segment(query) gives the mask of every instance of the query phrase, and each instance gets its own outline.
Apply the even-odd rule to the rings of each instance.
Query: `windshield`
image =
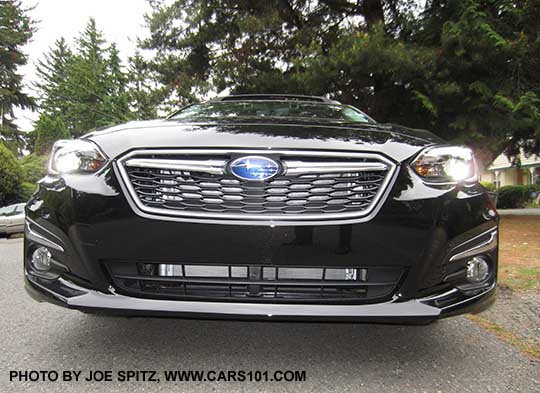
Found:
[[[314,120],[330,120],[344,122],[354,122],[371,123],[374,121],[365,114],[354,107],[337,104],[303,102],[293,101],[275,101],[223,102],[217,101],[191,105],[171,116],[172,119],[200,120],[211,119],[246,118],[292,118]]]

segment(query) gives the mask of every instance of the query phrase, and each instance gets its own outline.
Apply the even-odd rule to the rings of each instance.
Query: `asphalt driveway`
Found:
[[[540,364],[463,317],[444,320],[429,326],[402,326],[351,324],[279,323],[180,320],[171,319],[98,317],[35,302],[26,295],[22,283],[22,239],[0,239],[0,267],[3,273],[0,285],[2,300],[0,304],[1,360],[0,392],[65,392],[69,391],[144,392],[252,391],[279,392],[317,392],[322,391],[359,392],[540,392]],[[25,370],[78,370],[85,374],[97,370],[127,371],[154,370],[160,373],[169,370],[247,370],[259,371],[291,370],[306,371],[306,382],[185,382],[167,383],[162,379],[158,382],[30,382],[10,381],[10,372]]]

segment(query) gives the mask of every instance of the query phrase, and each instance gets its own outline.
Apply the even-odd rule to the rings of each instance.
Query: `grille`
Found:
[[[322,219],[341,215],[345,217],[366,215],[373,209],[388,181],[394,166],[375,157],[357,157],[348,159],[329,157],[310,157],[283,155],[273,158],[285,167],[279,175],[266,181],[252,181],[239,179],[227,173],[227,164],[238,156],[232,154],[215,156],[160,154],[140,154],[121,161],[122,173],[131,193],[139,208],[153,213],[164,214],[256,219],[262,218],[277,219],[311,218]]]
[[[141,297],[186,300],[216,300],[260,302],[282,302],[293,303],[297,302],[328,303],[366,303],[385,300],[392,296],[403,274],[402,267],[363,267],[347,268],[325,267],[286,267],[266,266],[166,264],[139,262],[108,262],[106,264],[116,287],[127,294]]]

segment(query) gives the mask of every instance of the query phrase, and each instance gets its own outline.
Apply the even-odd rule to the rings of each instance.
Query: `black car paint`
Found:
[[[54,259],[69,269],[63,276],[81,286],[108,293],[113,283],[102,263],[108,260],[124,260],[176,262],[180,259],[195,263],[232,264],[365,266],[376,265],[403,266],[407,273],[400,287],[395,301],[405,301],[444,292],[463,282],[445,281],[445,277],[464,269],[464,260],[449,264],[449,258],[466,241],[497,227],[497,218],[487,213],[491,206],[481,185],[427,185],[409,166],[410,161],[426,146],[444,143],[431,133],[392,125],[316,123],[305,121],[287,121],[284,125],[266,121],[235,121],[195,124],[172,120],[161,120],[126,124],[88,134],[85,138],[95,142],[112,162],[96,175],[74,175],[48,176],[40,182],[39,189],[27,206],[27,216],[54,236],[66,252],[53,252]],[[113,167],[115,159],[127,152],[138,148],[228,148],[311,149],[348,152],[379,152],[399,164],[399,173],[390,193],[375,218],[367,222],[347,225],[287,226],[222,225],[164,221],[139,217],[129,206]],[[487,286],[491,286],[496,279],[497,250],[488,253],[496,271]],[[27,262],[36,245],[26,239],[25,258]],[[491,290],[479,304],[494,297]],[[27,282],[35,294],[40,291],[38,287]]]
[[[441,139],[426,131],[409,129],[393,125],[387,125],[355,123],[342,125],[336,122],[313,122],[297,120],[276,120],[266,121],[251,119],[249,121],[229,120],[200,123],[191,123],[173,119],[130,123],[91,133],[84,137],[97,143],[109,158],[114,158],[130,150],[140,148],[238,148],[299,149],[341,151],[357,151],[382,153],[397,161],[403,161],[418,152],[421,147],[437,143],[444,143]]]

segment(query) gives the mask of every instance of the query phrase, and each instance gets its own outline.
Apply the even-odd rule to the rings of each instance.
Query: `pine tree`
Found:
[[[540,153],[540,8],[540,1],[428,0],[423,8],[411,0],[314,1],[304,0],[233,1],[227,0],[176,0],[166,2],[152,1],[153,10],[147,18],[151,36],[142,42],[142,48],[153,50],[155,55],[151,63],[160,83],[179,101],[192,101],[226,88],[235,93],[287,92],[324,95],[358,106],[381,122],[395,122],[417,128],[427,128],[450,141],[485,150],[485,163],[503,150],[514,155],[522,148],[529,153]]]
[[[38,64],[38,73],[40,79],[36,86],[40,93],[40,112],[54,119],[60,119],[72,136],[76,137],[96,128],[126,121],[131,118],[129,103],[129,95],[127,89],[127,76],[123,69],[118,50],[115,44],[108,45],[101,31],[97,29],[95,20],[91,17],[86,27],[77,40],[73,51],[69,48],[64,39],[59,39],[51,49]]]
[[[119,56],[119,52],[114,42],[108,49],[108,56],[106,66],[107,71],[106,76],[106,83],[107,93],[103,100],[101,110],[105,113],[109,113],[117,119],[123,121],[128,120],[130,116],[129,107],[129,96],[127,90],[127,78],[122,69],[121,61]]]
[[[40,112],[50,116],[60,118],[70,131],[74,129],[73,125],[69,121],[68,114],[70,113],[72,100],[69,96],[68,82],[70,75],[69,70],[73,57],[72,53],[63,37],[56,41],[48,53],[45,54],[43,59],[38,61],[37,66],[37,75],[40,80],[34,84],[39,93],[38,97],[39,108]]]
[[[123,122],[122,119],[115,116],[111,105],[107,105],[107,98],[110,90],[108,85],[110,81],[108,75],[108,68],[105,45],[106,43],[102,32],[97,29],[95,20],[91,18],[77,42],[77,49],[69,68],[68,89],[70,100],[70,109],[68,120],[74,127],[72,134],[77,137],[97,127]]]
[[[152,119],[157,117],[157,107],[163,98],[162,93],[153,82],[154,75],[151,69],[138,50],[129,60],[128,72],[129,88],[129,95],[132,112],[134,118],[140,120]]]
[[[431,79],[421,88],[426,104],[435,109],[431,118],[434,128],[445,138],[474,147],[482,156],[484,162],[489,162],[503,150],[516,157],[521,147],[528,153],[540,153],[540,77],[538,73],[540,66],[540,1],[520,2],[509,0],[486,2],[478,0],[446,1],[433,0],[428,2],[422,21],[422,29],[417,38],[418,44],[431,47],[436,55]]]
[[[389,34],[399,34],[404,31],[403,25],[413,0],[316,1],[304,0],[231,1],[225,0],[204,1],[200,0],[178,0],[168,2],[151,2],[154,11],[147,17],[151,36],[142,42],[142,48],[155,50],[154,67],[158,72],[159,81],[184,101],[200,98],[210,91],[220,91],[227,88],[235,92],[304,92],[304,87],[293,76],[298,72],[302,72],[302,61],[314,55],[313,49],[319,49],[324,54],[345,33],[370,30],[382,22]]]
[[[34,100],[23,91],[22,77],[18,72],[18,68],[27,63],[27,57],[21,49],[30,39],[34,32],[34,24],[27,14],[27,10],[23,9],[20,1],[0,1],[0,138],[16,152],[23,142],[21,135],[17,132],[17,128],[13,121],[14,117],[13,111],[14,107],[25,108],[34,108]]]

